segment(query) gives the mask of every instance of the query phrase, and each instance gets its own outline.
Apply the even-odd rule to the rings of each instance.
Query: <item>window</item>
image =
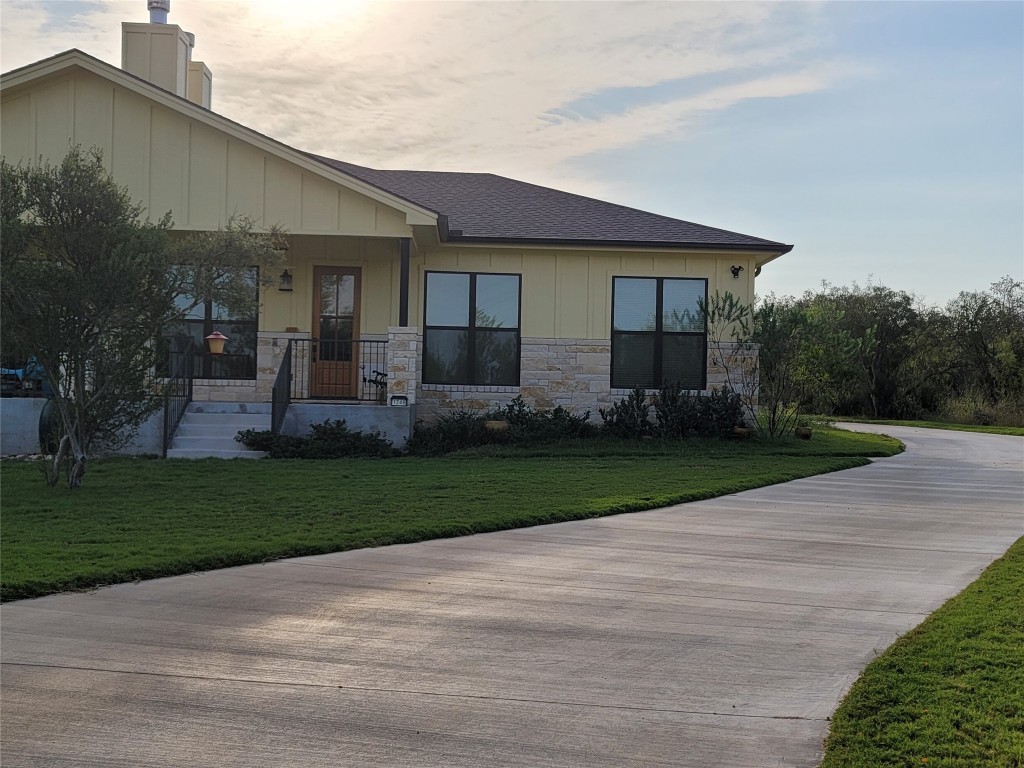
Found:
[[[510,386],[519,386],[520,310],[520,275],[429,272],[425,276],[425,312],[423,366],[423,383]]]
[[[231,313],[228,308],[211,299],[207,299],[193,307],[183,318],[172,323],[165,327],[163,336],[169,353],[180,352],[186,349],[190,340],[198,351],[193,364],[193,378],[210,379],[256,379],[257,332],[258,320],[256,310],[243,315]],[[206,336],[217,330],[229,338],[225,346],[223,355],[214,356],[207,353]],[[247,281],[252,285],[254,307],[258,302],[258,271],[252,268]],[[182,296],[177,299],[178,307],[185,308],[193,303],[192,297]]]
[[[698,390],[706,388],[706,323],[699,304],[706,299],[707,281],[703,279],[650,278],[615,277],[613,281],[612,339],[612,361],[611,384],[612,388],[659,387],[665,382],[678,381],[685,389]]]

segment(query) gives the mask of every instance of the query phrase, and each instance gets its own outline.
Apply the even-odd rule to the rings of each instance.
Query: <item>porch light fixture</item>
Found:
[[[730,267],[730,270],[733,278],[737,280],[740,276],[740,274],[744,269],[744,267],[740,265],[734,265]]]
[[[224,354],[224,347],[229,338],[217,331],[214,332],[205,337],[211,355],[220,355]]]
[[[293,276],[289,269],[284,269],[281,275],[278,290],[282,292],[291,292],[293,289]]]

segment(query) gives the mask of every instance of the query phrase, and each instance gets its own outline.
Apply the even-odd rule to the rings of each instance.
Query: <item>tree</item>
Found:
[[[165,326],[210,297],[237,312],[253,302],[250,270],[279,262],[280,231],[257,232],[251,220],[233,220],[219,231],[174,237],[170,212],[157,222],[148,222],[125,188],[118,187],[103,167],[101,153],[73,147],[57,166],[41,162],[24,168],[0,160],[0,308],[3,340],[31,353],[45,372],[59,415],[59,445],[47,474],[48,485],[56,484],[66,463],[69,487],[80,488],[90,454],[100,447],[112,448],[131,438],[162,402],[161,382],[155,375],[159,354],[157,340]]]

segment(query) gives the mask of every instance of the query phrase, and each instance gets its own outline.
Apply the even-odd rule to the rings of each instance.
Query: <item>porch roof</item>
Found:
[[[377,170],[310,153],[314,159],[447,218],[447,241],[634,246],[768,251],[780,254],[789,252],[793,246],[752,236],[685,221],[488,173]]]

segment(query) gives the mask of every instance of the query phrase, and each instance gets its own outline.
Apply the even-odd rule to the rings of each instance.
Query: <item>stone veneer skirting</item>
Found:
[[[416,409],[417,418],[429,422],[452,408],[484,411],[502,407],[520,395],[532,408],[549,409],[561,406],[577,413],[589,411],[593,420],[599,421],[598,410],[627,395],[630,390],[610,388],[611,356],[610,341],[599,339],[522,337],[521,342],[520,386],[481,386],[420,384],[422,361],[422,336],[418,328],[390,327],[387,336],[371,337],[387,341],[389,394],[403,394]],[[286,344],[285,338],[309,338],[308,332],[294,334],[261,332],[258,340],[257,378],[253,380],[196,380],[194,399],[237,402],[268,402]],[[742,357],[731,343],[711,343],[708,355],[708,389],[716,389],[727,381],[725,366],[756,365],[756,353]],[[295,366],[308,365],[301,355],[292,361]]]

